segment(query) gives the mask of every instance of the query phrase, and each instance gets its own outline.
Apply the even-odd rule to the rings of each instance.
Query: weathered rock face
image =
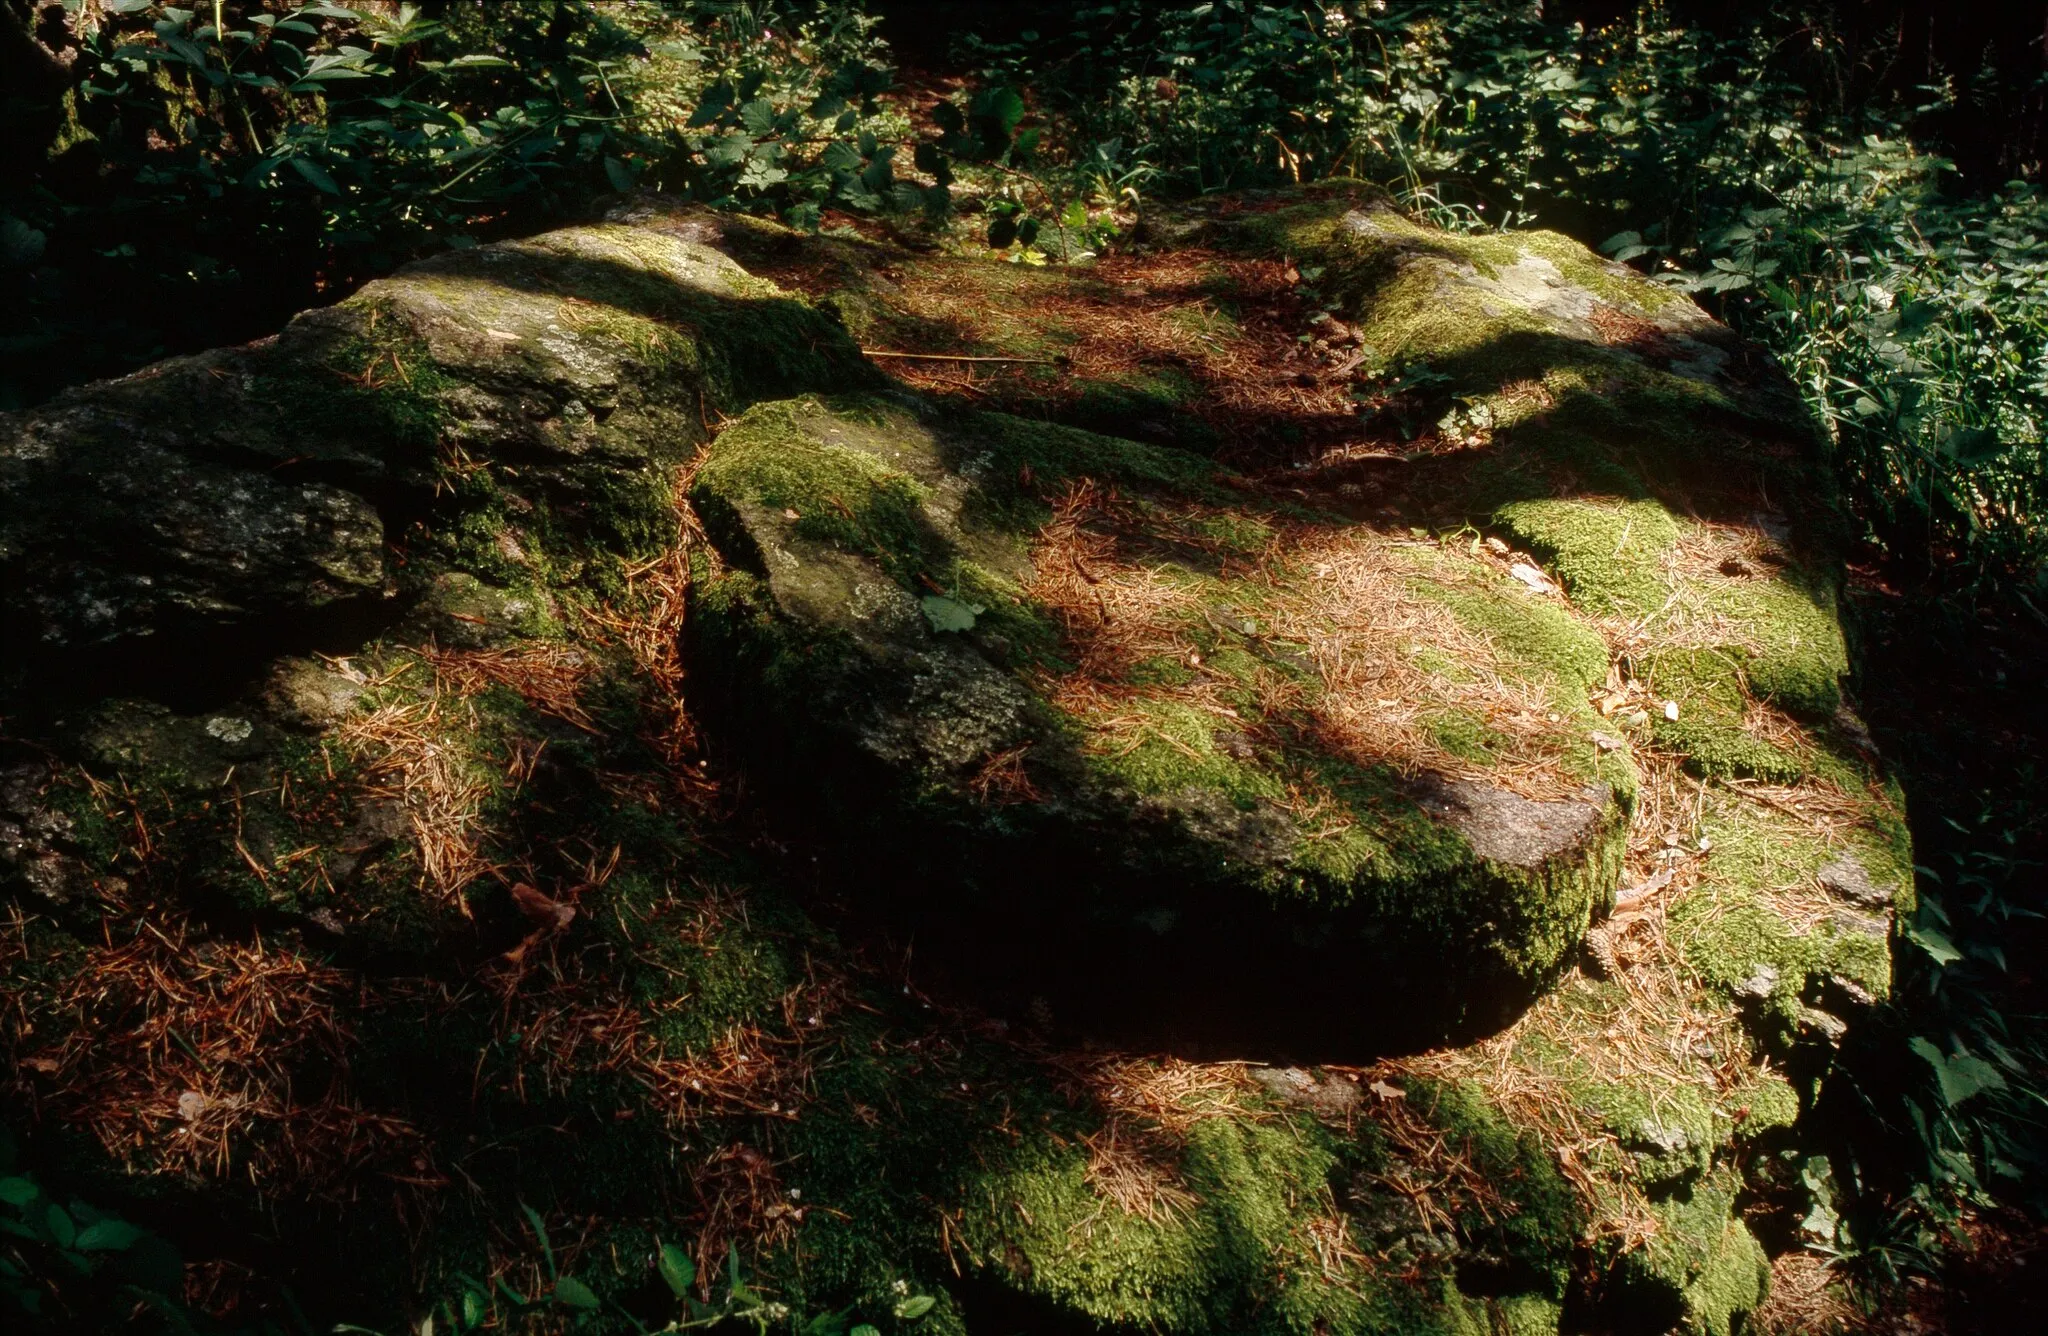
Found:
[[[343,600],[403,604],[456,543],[494,548],[500,581],[544,564],[660,547],[670,530],[666,472],[705,436],[709,417],[791,385],[824,387],[861,380],[856,351],[833,322],[782,296],[669,219],[641,217],[443,256],[371,285],[339,307],[303,315],[272,341],[163,363],[120,381],[73,390],[44,408],[0,418],[0,625],[10,676],[145,637],[305,619]]]
[[[924,1329],[959,1336],[974,1294],[1009,1289],[1072,1321],[1180,1334],[1555,1333],[1568,1307],[1591,1326],[1732,1336],[1760,1300],[1769,1262],[1736,1202],[1790,1199],[1835,1040],[1888,989],[1888,917],[1912,895],[1899,801],[1843,699],[1826,479],[1771,368],[1679,299],[1555,236],[1444,236],[1344,190],[1205,204],[1146,255],[1044,271],[636,204],[605,223],[421,264],[256,346],[185,359],[0,420],[0,606],[11,675],[0,761],[0,1061],[10,1108],[81,1183],[135,1183],[157,1218],[273,1218],[300,1239],[288,1281],[319,1316],[387,1330],[462,1292],[463,1276],[543,1277],[543,1258],[501,1227],[528,1207],[580,1247],[555,1259],[652,1329],[652,1241],[689,1238],[718,1266],[728,1238],[792,1307],[889,1323],[908,1286],[937,1296]],[[1509,1020],[1493,1037],[1355,1068],[1269,1064]],[[897,352],[1024,358],[956,383],[947,363],[864,366],[852,337]],[[1232,1063],[1112,1055],[1067,1041],[1119,1028]],[[925,1004],[949,968],[1008,1017]],[[875,932],[878,905],[902,911],[915,936]],[[181,657],[214,680],[165,687]]]
[[[988,982],[1006,950],[1023,953],[1003,987],[1061,1008],[1092,1003],[1091,1028],[1131,1021],[1135,996],[1187,1038],[1339,1041],[1355,1054],[1502,1018],[1553,977],[1615,890],[1633,768],[1595,745],[1585,691],[1606,668],[1602,644],[1500,568],[1275,497],[1193,455],[995,414],[922,415],[916,403],[869,399],[762,405],[724,430],[697,473],[692,499],[730,568],[699,587],[694,679],[741,715],[733,735],[859,840],[888,881],[933,889],[916,899],[928,931],[943,923]],[[1505,623],[1532,652],[1501,650],[1486,630]]]

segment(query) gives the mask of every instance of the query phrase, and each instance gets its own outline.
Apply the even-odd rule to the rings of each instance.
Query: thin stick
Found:
[[[924,354],[865,349],[861,352],[868,357],[972,363],[1015,363],[1053,365],[1059,364],[1059,359],[1048,359],[1013,357]]]

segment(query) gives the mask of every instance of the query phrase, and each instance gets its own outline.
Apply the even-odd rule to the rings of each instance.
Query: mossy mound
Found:
[[[1570,623],[1506,573],[1453,547],[1388,537],[1268,494],[1188,454],[997,414],[930,414],[914,403],[871,399],[763,404],[727,427],[703,459],[691,496],[726,565],[700,582],[693,611],[695,683],[714,718],[795,807],[827,814],[862,842],[877,880],[934,888],[913,905],[1019,1007],[1035,995],[1093,1028],[1131,1022],[1128,993],[1146,993],[1185,1038],[1313,1035],[1360,1052],[1496,1022],[1549,982],[1614,889],[1632,769],[1594,744],[1584,692],[1606,663],[1570,638]]]
[[[413,268],[261,345],[183,360],[0,421],[11,734],[0,757],[0,1038],[13,1126],[46,1183],[181,1241],[216,1309],[398,1330],[453,1323],[476,1295],[501,1330],[655,1330],[679,1316],[660,1245],[688,1251],[715,1299],[734,1257],[773,1329],[951,1333],[1018,1328],[1209,1333],[1556,1332],[1560,1325],[1734,1336],[1799,1214],[1752,1231],[1744,1187],[1814,1152],[1813,1109],[1841,1033],[1888,988],[1890,916],[1912,899],[1899,799],[1844,700],[1828,480],[1770,368],[1676,297],[1551,236],[1445,236],[1343,188],[1217,202],[1159,220],[1146,254],[1047,272],[632,203],[608,222]],[[854,341],[887,351],[1043,358],[953,390]],[[1280,1066],[1459,1028],[1499,1032],[1358,1066]],[[1119,362],[1107,333],[1134,310],[1146,321]]]

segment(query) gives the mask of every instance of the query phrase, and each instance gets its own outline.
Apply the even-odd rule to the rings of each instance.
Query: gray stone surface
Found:
[[[1893,906],[1896,889],[1894,885],[1876,883],[1855,854],[1849,853],[1841,856],[1821,869],[1818,876],[1821,885],[1831,893],[1863,909],[1875,911],[1889,911]]]

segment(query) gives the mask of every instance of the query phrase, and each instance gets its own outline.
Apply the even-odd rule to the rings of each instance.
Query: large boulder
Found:
[[[609,559],[615,549],[657,550],[672,532],[666,469],[689,455],[715,416],[791,386],[853,385],[863,377],[856,350],[834,322],[752,277],[671,216],[628,213],[612,221],[523,241],[448,253],[371,284],[339,306],[302,315],[272,340],[165,362],[120,380],[73,389],[41,408],[0,417],[0,627],[8,681],[58,685],[82,663],[134,677],[140,644],[179,645],[179,655],[147,655],[153,677],[228,634],[270,645],[320,642],[319,626],[344,626],[343,638],[396,616],[458,555],[501,582],[531,583],[537,568]]]
[[[1761,1301],[1768,1268],[1736,1205],[1744,1178],[1797,1141],[1845,1029],[1889,991],[1888,926],[1913,893],[1902,800],[1845,697],[1837,491],[1797,394],[1770,360],[1671,291],[1554,234],[1452,235],[1417,223],[1364,189],[1211,202],[1152,223],[1143,255],[1085,271],[1043,270],[721,223],[725,246],[840,314],[900,378],[941,403],[813,401],[761,408],[715,443],[694,492],[727,565],[698,585],[698,681],[783,791],[818,794],[854,875],[918,914],[922,968],[951,951],[964,981],[1070,1031],[1277,1055],[1456,1033],[1534,980],[1589,893],[1594,920],[1580,965],[1497,1038],[1383,1065],[1384,1079],[1463,1080],[1557,1151],[1587,1195],[1610,1302],[1639,1321],[1725,1336]],[[1512,854],[1576,831],[1586,880],[1521,878]],[[1611,914],[1593,794],[1600,783],[1629,827]],[[1383,787],[1328,785],[1349,764]]]
[[[1760,1299],[1771,1245],[1795,1236],[1833,1044],[1889,986],[1888,924],[1913,885],[1898,800],[1842,694],[1829,478],[1780,376],[1681,298],[1550,235],[1448,236],[1343,189],[1217,200],[1153,222],[1143,252],[1042,269],[633,201],[608,221],[417,265],[259,345],[185,359],[0,420],[0,601],[10,672],[0,753],[0,1084],[45,1180],[164,1231],[215,1220],[235,1277],[257,1256],[314,1319],[387,1329],[477,1301],[547,1319],[583,1292],[650,1330],[685,1316],[650,1261],[686,1247],[716,1295],[731,1264],[796,1312],[945,1333],[1014,1320],[1186,1333],[1555,1332],[1561,1323],[1732,1336]],[[1280,1064],[1499,1024],[1499,1033],[1357,1067]],[[994,1000],[996,1013],[943,1004],[937,984]]]
[[[1364,1051],[1499,1022],[1553,978],[1615,891],[1634,771],[1625,755],[1601,748],[1587,692],[1607,676],[1605,643],[1573,620],[1554,587],[1531,588],[1505,560],[1359,524],[1260,487],[1198,456],[1001,414],[939,413],[911,400],[865,398],[762,404],[723,430],[696,474],[691,497],[725,564],[695,596],[693,680],[776,791],[856,838],[877,886],[907,885],[922,931],[939,934],[1018,1008],[1039,1001],[1091,1029],[1161,1026],[1185,1042],[1236,1046],[1256,1037]]]

